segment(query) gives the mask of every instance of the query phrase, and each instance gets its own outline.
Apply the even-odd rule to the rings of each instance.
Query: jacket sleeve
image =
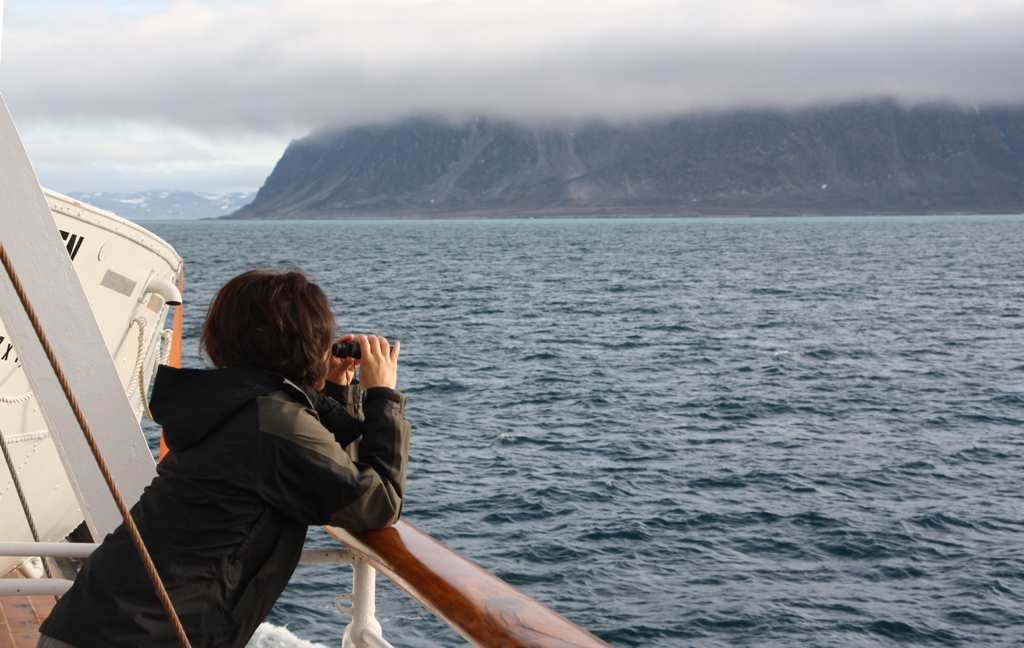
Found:
[[[306,392],[312,403],[322,424],[333,433],[334,437],[343,448],[348,446],[358,439],[362,432],[362,428],[359,424],[364,418],[360,400],[361,392],[358,383],[347,385],[335,385],[328,382],[323,392]]]
[[[360,400],[361,391],[357,379],[350,384],[342,385],[327,382],[322,393],[332,399],[338,404],[353,418],[357,420],[362,420],[362,416]]]
[[[404,416],[404,397],[392,390],[368,390],[363,408],[365,420],[357,425],[361,433],[359,461],[354,461],[342,448],[332,431],[323,425],[315,411],[278,391],[257,399],[259,416],[258,457],[261,475],[257,481],[260,496],[270,504],[304,524],[329,524],[355,531],[383,528],[396,522],[400,515],[405,484],[411,429]]]

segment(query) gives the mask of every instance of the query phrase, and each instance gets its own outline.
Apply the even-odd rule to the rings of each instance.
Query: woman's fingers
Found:
[[[386,338],[373,335],[368,335],[366,336],[359,336],[367,338],[371,353],[375,353],[379,358],[390,358],[390,349],[388,341]]]
[[[352,358],[340,358],[336,357],[332,354],[328,354],[328,373],[326,379],[330,383],[345,385],[350,384],[353,378],[358,361]],[[334,340],[334,343],[343,343],[355,341],[355,335],[348,334]]]
[[[383,386],[395,389],[397,382],[397,351],[391,348],[386,338],[372,335],[359,335],[358,339],[363,357],[360,366],[360,383],[364,389]]]

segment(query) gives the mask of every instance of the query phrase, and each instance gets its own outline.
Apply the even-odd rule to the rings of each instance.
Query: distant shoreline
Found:
[[[810,218],[893,217],[976,216],[1005,216],[1024,215],[1024,210],[992,211],[932,211],[928,212],[876,211],[871,212],[849,211],[825,213],[819,211],[777,210],[746,211],[732,210],[723,210],[719,212],[667,211],[631,211],[620,209],[569,211],[571,210],[544,209],[532,211],[471,210],[454,212],[430,212],[397,210],[376,212],[338,212],[326,214],[319,212],[293,213],[281,216],[241,217],[233,215],[214,218],[207,217],[192,220],[243,221],[273,221],[392,220],[464,220],[479,219],[494,220],[565,219],[660,219],[747,218],[768,218],[805,217]]]

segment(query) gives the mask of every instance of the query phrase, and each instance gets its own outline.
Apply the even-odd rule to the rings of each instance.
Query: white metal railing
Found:
[[[75,558],[87,558],[99,545],[95,543],[70,543],[0,542],[0,556],[37,556]]]
[[[352,616],[352,621],[345,629],[342,642],[343,648],[394,648],[383,638],[381,626],[375,617],[375,587],[376,571],[362,560],[346,549],[303,549],[299,563],[308,564],[340,565],[344,563],[353,567],[352,593],[339,596],[335,603],[338,609]],[[99,545],[95,543],[0,542],[0,556],[68,558],[87,558]],[[0,596],[62,596],[72,587],[73,581],[59,578],[20,578],[16,579],[0,579]],[[350,606],[342,605],[340,601],[350,601]]]
[[[0,545],[0,556],[72,558],[84,558],[89,556],[99,544],[89,543],[66,543],[4,542]],[[22,579],[0,579],[0,596],[40,596],[44,595],[61,596],[71,587],[74,581],[58,578],[26,578]]]
[[[375,583],[376,571],[365,562],[353,556],[353,594],[339,596],[334,605],[341,611],[351,615],[352,621],[345,629],[342,640],[342,648],[392,648],[391,644],[383,639],[381,626],[375,617]],[[347,607],[341,603],[347,599],[351,605]]]

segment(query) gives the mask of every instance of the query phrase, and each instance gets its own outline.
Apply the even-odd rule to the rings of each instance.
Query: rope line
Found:
[[[12,397],[0,395],[0,403],[7,404],[17,404],[25,402],[31,399],[35,394],[31,391],[30,391],[16,397]]]
[[[143,367],[145,360],[145,331],[147,322],[145,318],[141,317],[135,317],[131,323],[139,327],[138,348],[136,362],[130,379],[129,379],[127,395],[129,399],[134,395],[136,388],[141,387],[141,378],[144,376]]]
[[[162,351],[159,364],[163,365],[167,365],[169,361],[171,353],[171,348],[173,336],[173,329],[165,329],[161,333]]]
[[[121,514],[129,534],[139,554],[148,575],[154,586],[157,595],[173,627],[182,648],[191,648],[188,638],[159,575],[127,506],[118,488],[87,421],[60,365],[16,272],[4,246],[0,242],[0,259],[35,331],[84,435],[110,491]]]
[[[164,329],[161,333],[161,342],[162,348],[161,355],[158,361],[160,365],[167,365],[170,354],[170,342],[173,331]],[[150,420],[156,422],[150,408],[146,388],[144,373],[140,371],[139,378],[139,384],[141,401],[145,414]],[[142,349],[140,345],[140,354],[142,353]]]
[[[127,395],[130,400],[137,388],[139,391],[140,399],[145,415],[152,421],[153,417],[149,407],[146,393],[145,376],[144,366],[146,357],[146,330],[147,320],[142,317],[136,317],[131,322],[139,327],[137,358],[129,384]]]
[[[39,440],[36,440],[31,449],[27,454],[20,466],[16,469],[20,475],[20,473],[26,467],[39,446]],[[1,500],[6,493],[14,484],[14,479],[12,478],[4,487],[4,488],[0,493],[0,498]],[[8,444],[8,440],[5,437],[4,442]]]
[[[137,317],[131,322],[139,327],[139,341],[136,363],[129,381],[128,398],[130,399],[138,388],[141,402],[146,417],[151,420],[155,420],[149,406],[147,394],[144,366],[146,357],[146,337],[145,332],[148,321],[142,317]],[[164,329],[160,334],[162,348],[158,364],[167,365],[170,353],[170,342],[173,331]]]

